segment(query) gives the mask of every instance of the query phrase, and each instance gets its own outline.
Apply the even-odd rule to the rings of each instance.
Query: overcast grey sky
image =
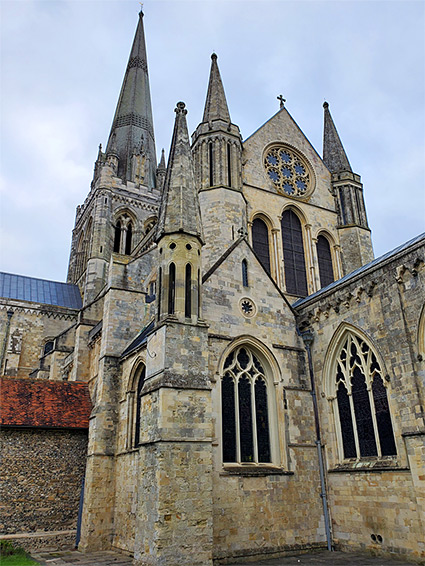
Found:
[[[202,117],[212,52],[216,51],[233,123],[239,124],[244,140],[279,109],[276,95],[284,94],[286,107],[318,152],[322,154],[323,100],[327,101],[354,171],[361,174],[376,257],[425,230],[425,2],[418,1],[220,0],[147,0],[143,5],[157,150],[169,147],[176,101],[183,100],[187,104],[189,128],[192,132]],[[138,18],[139,2],[131,0],[1,0],[1,179],[1,245],[0,270],[55,280],[65,280],[76,205],[83,202],[88,192],[99,143],[106,144]]]

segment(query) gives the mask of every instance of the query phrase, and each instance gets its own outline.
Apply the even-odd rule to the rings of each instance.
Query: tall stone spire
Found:
[[[352,171],[350,164],[339,136],[331,115],[329,109],[329,105],[326,101],[323,105],[324,109],[324,124],[323,147],[323,161],[331,172],[334,173],[345,171]]]
[[[203,122],[211,122],[215,120],[222,120],[230,123],[230,116],[223,86],[217,62],[217,56],[214,52],[211,56],[211,66],[209,82],[206,100],[203,117]]]
[[[202,228],[198,194],[195,186],[192,157],[186,119],[187,111],[183,102],[178,102],[175,110],[176,116],[168,164],[163,193],[163,199],[161,205],[157,231],[157,241],[165,234],[182,233],[197,236],[202,242]]]
[[[155,187],[156,167],[156,156],[149,82],[142,12],[140,12],[138,24],[122,86],[110,134],[106,153],[110,152],[112,144],[114,144],[114,151],[118,157],[118,168],[117,175],[125,180],[133,180],[137,169],[137,182],[151,188]]]

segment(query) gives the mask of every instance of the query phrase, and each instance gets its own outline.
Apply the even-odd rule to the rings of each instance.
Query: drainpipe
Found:
[[[318,454],[320,476],[321,490],[320,496],[322,499],[325,527],[328,551],[333,551],[332,544],[330,523],[325,480],[325,472],[323,460],[321,439],[318,407],[315,384],[311,350],[311,345],[314,339],[313,333],[310,329],[301,333],[298,331],[304,342],[307,353],[312,396],[314,413],[316,436],[316,443]]]
[[[6,351],[10,330],[10,322],[13,315],[13,310],[8,310],[7,313],[7,318],[4,338],[2,348],[0,364],[0,373],[3,374],[4,368],[4,364]]]

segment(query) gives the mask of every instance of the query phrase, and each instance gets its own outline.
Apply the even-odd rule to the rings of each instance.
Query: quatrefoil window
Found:
[[[312,181],[313,175],[308,165],[302,157],[292,149],[281,145],[275,145],[270,147],[265,154],[264,161],[264,165],[268,176],[277,190],[285,195],[293,197],[302,197],[309,193],[312,187]]]

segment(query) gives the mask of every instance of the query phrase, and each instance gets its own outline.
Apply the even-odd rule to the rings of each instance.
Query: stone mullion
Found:
[[[236,428],[235,426],[236,432],[236,461],[241,464],[241,458],[240,435],[240,431],[239,408],[239,394],[238,379],[234,379],[235,387],[235,420]]]
[[[257,432],[257,428],[255,398],[255,381],[251,377],[250,381],[251,391],[251,396],[252,418],[252,430],[253,444],[254,462],[258,463],[258,449]]]
[[[343,274],[341,260],[341,250],[340,245],[335,245],[333,246],[334,252],[336,272],[334,275],[335,275],[335,280],[339,279],[343,277]]]

